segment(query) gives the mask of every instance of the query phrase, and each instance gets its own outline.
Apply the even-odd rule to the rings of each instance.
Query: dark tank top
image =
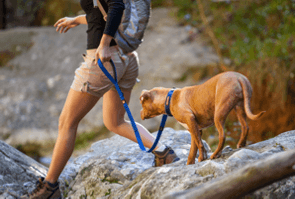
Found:
[[[107,13],[108,17],[106,22],[104,21],[103,16],[99,8],[94,8],[93,1],[94,0],[80,0],[80,3],[82,8],[85,12],[86,14],[86,18],[88,26],[87,33],[87,49],[94,49],[98,47],[100,43],[103,34],[106,34],[112,36],[113,38],[115,34],[121,21],[122,15],[125,7],[124,6],[123,0],[100,0],[100,2],[104,8]],[[114,39],[111,42],[111,46],[117,45]]]

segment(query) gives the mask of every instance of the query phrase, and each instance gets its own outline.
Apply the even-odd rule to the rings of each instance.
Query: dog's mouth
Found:
[[[149,119],[155,117],[155,115],[153,115],[149,112],[143,109],[141,111],[141,118],[142,120]]]
[[[157,116],[158,115],[154,115],[149,112],[148,112],[143,109],[141,111],[141,119],[143,120],[152,118]]]
[[[145,114],[145,112],[142,108],[141,113],[141,119],[143,120],[148,119],[147,114]]]

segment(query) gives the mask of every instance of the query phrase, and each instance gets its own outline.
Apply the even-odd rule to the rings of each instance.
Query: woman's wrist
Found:
[[[102,46],[110,46],[110,44],[113,38],[112,36],[105,34],[103,34],[102,38],[100,43],[101,43]]]
[[[86,15],[81,15],[74,17],[74,19],[73,19],[75,24],[79,25],[82,24],[87,24],[86,17]]]

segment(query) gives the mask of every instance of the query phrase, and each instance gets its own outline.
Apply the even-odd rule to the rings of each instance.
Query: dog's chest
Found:
[[[187,124],[179,122],[177,122],[185,128],[185,129],[189,130]]]

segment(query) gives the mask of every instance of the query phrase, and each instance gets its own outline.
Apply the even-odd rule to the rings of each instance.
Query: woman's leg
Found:
[[[106,93],[104,94],[103,99],[103,118],[105,126],[111,131],[135,142],[137,142],[137,140],[130,122],[126,122],[124,119],[125,110],[120,98],[116,90],[111,89]],[[155,140],[155,138],[146,128],[141,125],[137,123],[136,124],[139,132],[143,143],[145,147],[150,148],[151,148]],[[131,91],[127,91],[125,90],[121,92],[123,92],[126,102],[129,103],[130,99]],[[163,146],[160,142],[159,142],[156,148]]]
[[[51,183],[55,183],[73,152],[75,141],[77,128],[80,121],[94,106],[98,102],[99,98],[89,94],[80,92],[70,89],[66,101],[59,119],[59,131],[56,143],[53,151],[52,160],[45,180]]]

